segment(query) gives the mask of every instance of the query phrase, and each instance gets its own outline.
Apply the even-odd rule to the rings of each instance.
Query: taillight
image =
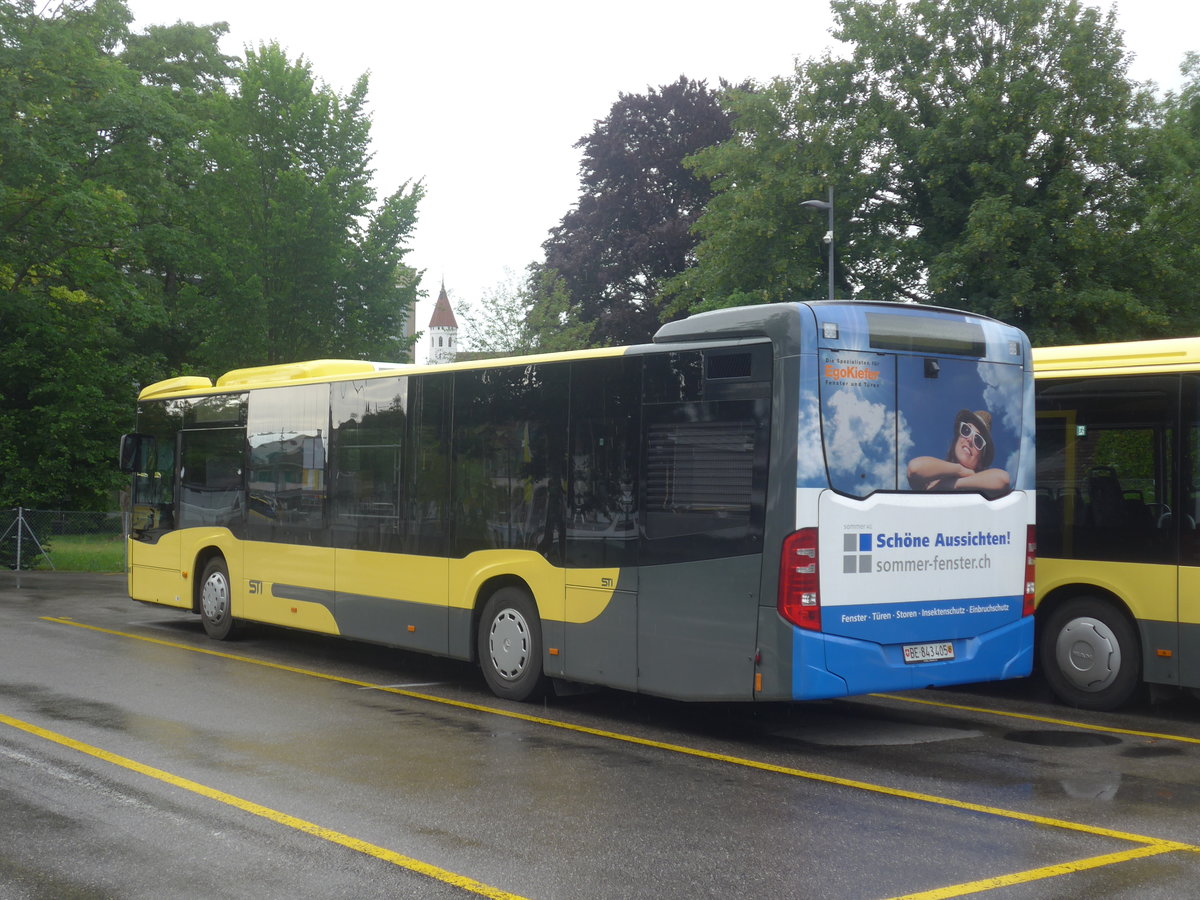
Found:
[[[820,630],[820,604],[818,570],[817,528],[805,528],[791,534],[783,541],[777,608],[783,618],[799,627],[812,630]]]
[[[1035,580],[1036,558],[1036,525],[1027,525],[1026,555],[1025,562],[1025,577],[1022,616],[1029,616],[1034,614],[1035,597],[1036,589]]]

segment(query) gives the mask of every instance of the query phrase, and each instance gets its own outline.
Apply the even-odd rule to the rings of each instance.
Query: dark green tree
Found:
[[[38,14],[28,1],[0,4],[0,271],[0,505],[54,505],[95,509],[116,482],[112,457],[121,425],[129,425],[137,375],[146,358],[135,337],[153,313],[124,274],[141,261],[134,229],[139,213],[128,184],[143,162],[152,107],[140,92],[136,77],[110,55],[123,37],[129,17],[122,2],[64,3]]]
[[[573,319],[591,327],[591,343],[610,344],[648,340],[660,323],[659,308],[652,302],[664,280],[687,267],[696,239],[689,231],[712,193],[706,178],[684,168],[683,159],[701,148],[726,140],[731,133],[727,114],[720,107],[717,93],[708,89],[705,83],[684,78],[644,94],[621,94],[605,119],[575,145],[583,150],[579,199],[546,240],[544,269],[556,271],[571,298]]]
[[[776,81],[762,96],[733,99],[737,136],[719,148],[697,154],[696,171],[712,179],[722,193],[700,223],[699,267],[671,284],[673,309],[816,294],[824,271],[821,218],[795,206],[835,186],[839,289],[865,297],[918,300],[975,309],[1020,324],[1038,341],[1161,334],[1168,326],[1167,309],[1146,290],[1134,244],[1128,240],[1145,209],[1137,184],[1145,169],[1141,135],[1150,123],[1151,99],[1126,78],[1127,58],[1114,18],[1072,0],[974,0],[953,4],[924,0],[903,4],[885,0],[833,0],[835,36],[851,47],[849,59],[822,58],[800,64],[793,79]]]
[[[1196,302],[1196,285],[1200,283],[1200,167],[1200,54],[1191,53],[1182,68],[1186,81],[1180,92],[1168,94],[1161,105],[1159,125],[1146,134],[1148,175],[1138,187],[1149,205],[1141,228],[1131,235],[1147,289],[1153,291],[1171,314],[1171,334],[1188,335],[1200,334],[1200,307]]]
[[[370,182],[365,78],[344,98],[314,84],[306,63],[291,64],[275,47],[264,48],[245,63],[224,58],[217,46],[226,26],[179,24],[130,35],[124,0],[69,0],[36,8],[30,0],[0,4],[0,297],[0,504],[103,508],[120,479],[114,465],[117,437],[130,428],[137,385],[196,369],[212,376],[226,369],[300,356],[400,357],[402,317],[416,299],[418,279],[402,264],[422,191],[409,184],[377,204]]]

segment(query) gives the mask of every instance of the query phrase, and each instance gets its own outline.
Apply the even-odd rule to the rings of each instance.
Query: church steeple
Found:
[[[436,364],[453,362],[457,352],[457,334],[458,328],[443,281],[429,324],[429,340],[427,360],[430,364]]]

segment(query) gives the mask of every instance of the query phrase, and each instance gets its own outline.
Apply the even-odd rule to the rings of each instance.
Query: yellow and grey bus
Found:
[[[897,303],[793,303],[714,311],[665,325],[648,345],[430,366],[325,360],[232,371],[216,380],[184,376],[151,385],[140,393],[137,431],[122,439],[122,468],[132,474],[133,512],[127,579],[131,598],[197,613],[211,638],[227,639],[240,622],[269,623],[477,662],[496,695],[524,701],[555,685],[594,684],[688,700],[794,700],[1015,677],[1032,669],[1033,387],[1029,345],[1023,333],[996,321],[960,312]]]
[[[1052,690],[1064,703],[1104,711],[1126,704],[1146,683],[1200,689],[1200,492],[1200,338],[1041,348],[1034,350],[1037,401],[1038,511],[1037,627],[1040,665]]]

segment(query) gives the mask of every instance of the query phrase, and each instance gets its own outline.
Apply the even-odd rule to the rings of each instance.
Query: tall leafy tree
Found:
[[[206,142],[217,169],[204,183],[218,222],[212,236],[222,251],[203,296],[205,340],[199,358],[215,368],[324,355],[395,355],[404,314],[415,299],[416,284],[401,277],[401,265],[422,193],[420,184],[405,184],[376,208],[369,149],[370,121],[364,110],[369,80],[363,75],[345,97],[318,83],[305,59],[289,60],[279,45],[269,44],[247,54],[221,132]]]
[[[575,145],[583,150],[579,199],[546,240],[544,269],[556,271],[570,294],[575,322],[591,326],[590,342],[607,344],[646,340],[660,324],[659,311],[652,301],[665,279],[686,268],[696,239],[689,231],[711,194],[706,178],[684,168],[683,160],[698,149],[726,140],[731,133],[727,114],[720,107],[717,94],[703,83],[681,77],[677,82],[640,94],[621,94],[605,119]]]
[[[111,462],[119,427],[129,422],[137,374],[145,358],[134,337],[151,312],[124,274],[139,258],[133,227],[138,211],[127,185],[142,164],[152,110],[132,73],[113,59],[110,51],[124,36],[129,14],[121,2],[63,3],[38,13],[28,1],[0,4],[0,271],[0,505],[60,505],[90,509],[102,503],[116,476]]]
[[[400,356],[402,317],[416,299],[418,279],[402,264],[422,191],[409,184],[377,204],[370,182],[365,78],[344,98],[315,85],[308,67],[267,46],[243,63],[223,56],[217,46],[226,26],[178,24],[131,35],[124,0],[66,0],[34,7],[33,0],[0,2],[0,290],[0,505],[55,505],[74,508],[103,507],[119,480],[112,461],[118,434],[130,428],[137,385],[191,369],[213,374],[225,369],[302,355]]]
[[[1181,91],[1167,95],[1161,106],[1159,124],[1146,134],[1148,174],[1139,187],[1147,201],[1148,209],[1141,228],[1130,236],[1139,259],[1145,282],[1166,306],[1172,316],[1172,331],[1176,334],[1195,334],[1200,332],[1200,310],[1196,303],[1196,286],[1200,281],[1200,159],[1200,54],[1191,53],[1182,68],[1186,79]]]
[[[203,323],[196,313],[204,275],[215,267],[222,254],[213,232],[219,219],[207,203],[201,185],[214,166],[204,140],[215,133],[229,101],[227,90],[240,62],[221,53],[218,43],[228,30],[225,22],[205,26],[181,22],[171,26],[152,26],[142,33],[126,35],[119,59],[140,78],[144,94],[155,102],[154,133],[147,142],[141,186],[136,189],[138,217],[135,227],[143,259],[128,271],[146,300],[156,308],[157,317],[143,338],[145,345],[156,349],[164,373],[175,374],[196,365],[195,343]]]
[[[817,237],[825,228],[819,218],[797,226],[797,204],[834,185],[838,255],[836,272],[841,290],[884,299],[913,299],[972,308],[1021,324],[1037,339],[1135,336],[1160,332],[1168,326],[1167,310],[1147,293],[1128,237],[1145,209],[1135,187],[1144,169],[1137,132],[1149,124],[1150,97],[1127,80],[1127,57],[1113,17],[1071,0],[970,0],[952,5],[929,0],[833,0],[835,36],[851,47],[849,59],[823,58],[800,64],[790,80],[778,80],[760,97],[736,98],[737,138],[696,158],[696,171],[713,179],[725,195],[710,205],[711,217],[702,221],[698,269],[672,284],[675,307],[813,294],[824,266]],[[730,241],[728,229],[740,230],[740,240]]]

